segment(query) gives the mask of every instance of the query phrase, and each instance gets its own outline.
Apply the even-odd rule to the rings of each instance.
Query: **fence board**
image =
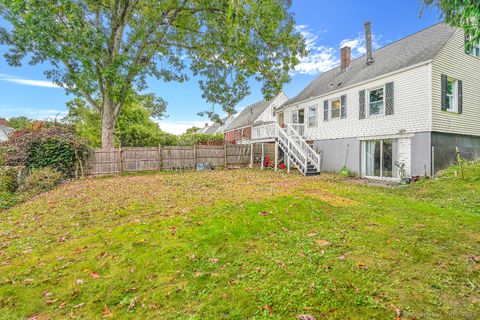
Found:
[[[143,148],[130,148],[102,150],[93,150],[86,161],[86,175],[98,175],[117,174],[123,172],[152,171],[162,169],[168,170],[189,169],[193,169],[196,163],[206,163],[216,167],[221,167],[231,165],[248,165],[250,162],[250,145],[247,144],[243,145],[210,145],[184,146],[151,147]],[[272,157],[274,152],[274,147],[270,144],[265,144],[265,154]],[[260,157],[261,153],[261,145],[254,145],[254,152],[256,157]]]

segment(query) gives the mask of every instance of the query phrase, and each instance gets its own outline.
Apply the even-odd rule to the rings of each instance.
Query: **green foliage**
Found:
[[[34,169],[46,167],[50,167],[62,173],[67,177],[74,177],[77,161],[83,161],[88,151],[85,144],[75,137],[73,127],[67,125],[57,124],[49,124],[45,126],[41,123],[37,123],[36,127],[28,129],[19,130],[14,133],[9,140],[2,144],[5,165],[14,166],[25,166],[30,169]]]
[[[13,117],[9,119],[8,118],[7,125],[8,126],[15,129],[25,129],[32,125],[32,123],[35,121],[24,116],[20,116],[18,117]]]
[[[176,138],[174,135],[163,132],[152,118],[156,116],[160,116],[163,112],[159,107],[152,107],[151,97],[149,98],[138,97],[137,100],[132,100],[122,108],[116,124],[116,145],[126,147],[143,147],[174,144]],[[67,117],[67,122],[74,124],[76,135],[87,141],[90,146],[96,148],[101,147],[101,117],[99,112],[86,104],[84,100],[80,99],[76,99],[67,103],[69,110]]]
[[[102,115],[102,142],[107,147],[113,146],[113,132],[117,117],[133,92],[144,92],[147,88],[147,77],[152,76],[164,82],[174,81],[182,82],[187,80],[187,68],[202,80],[198,83],[203,91],[203,97],[208,103],[221,105],[227,113],[233,113],[237,103],[250,93],[249,80],[253,78],[263,83],[262,92],[266,98],[274,96],[290,78],[289,74],[306,52],[304,40],[296,29],[293,15],[289,12],[291,1],[277,0],[245,0],[119,1],[55,0],[46,1],[0,0],[0,14],[10,25],[0,28],[0,44],[6,45],[9,51],[4,56],[11,66],[20,66],[24,58],[29,58],[29,63],[34,64],[49,62],[52,68],[46,72],[47,77],[70,92],[82,97]],[[153,98],[159,106],[165,101]]]
[[[16,169],[12,167],[1,167],[0,170],[0,193],[13,193],[17,190],[18,186],[18,173]]]
[[[53,170],[48,167],[44,167],[40,169],[33,169],[29,175],[25,179],[24,183],[22,187],[23,191],[37,193],[41,192],[48,191],[59,185],[64,177],[62,173],[58,171]]]
[[[222,144],[223,142],[223,134],[219,133],[220,134],[210,134],[194,133],[190,133],[186,133],[181,135],[177,137],[176,143],[177,145],[184,146],[199,144]]]
[[[430,6],[434,5],[441,10],[446,23],[455,27],[463,28],[469,39],[466,45],[466,50],[471,50],[473,46],[480,43],[480,2],[477,0],[422,0],[425,6]]]

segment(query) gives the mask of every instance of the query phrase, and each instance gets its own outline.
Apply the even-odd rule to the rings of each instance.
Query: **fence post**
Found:
[[[253,157],[254,151],[253,153],[254,144],[252,143],[250,143],[250,162],[249,167],[252,168],[253,168],[254,156]]]
[[[456,148],[456,156],[458,164],[460,169],[461,177],[462,181],[464,178],[464,173],[462,159],[460,153],[458,145]]]
[[[123,172],[123,151],[122,147],[119,147],[119,156],[118,158],[119,164],[118,163],[119,168],[119,173],[122,174]]]
[[[196,144],[194,144],[193,147],[193,151],[194,163],[194,167],[195,167],[197,160]]]
[[[228,146],[227,144],[224,144],[224,168],[226,168],[228,164],[227,150]]]
[[[158,146],[158,171],[161,171],[162,169],[162,147],[160,143]]]

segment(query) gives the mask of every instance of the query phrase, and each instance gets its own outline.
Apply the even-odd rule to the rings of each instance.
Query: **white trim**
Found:
[[[329,99],[329,120],[337,120],[341,119],[341,107],[342,109],[341,101],[341,97],[337,97],[335,98]],[[338,110],[339,114],[338,117],[333,118],[332,113],[332,102],[338,100],[339,102],[339,106]]]
[[[389,139],[393,139],[410,138],[414,137],[414,134],[408,133],[410,134],[405,134],[387,135],[376,136],[358,137],[359,141],[372,140]]]
[[[370,88],[371,89],[366,89],[368,103],[367,104],[368,108],[366,113],[366,117],[368,118],[379,117],[384,117],[385,115],[385,95],[386,91],[385,88],[385,84],[381,85],[383,86],[378,86]],[[381,90],[380,89],[382,90],[382,94],[383,98],[381,101],[382,101],[382,109],[380,113],[376,114],[370,114],[371,109],[370,106],[371,101],[370,100],[370,92],[377,90]]]
[[[293,106],[305,103],[317,99],[331,95],[351,89],[362,85],[371,82],[379,80],[404,72],[420,67],[425,66],[432,63],[433,59],[430,59],[423,62],[415,64],[411,66],[407,67],[388,73],[381,75],[377,77],[368,79],[337,90],[330,91],[322,95],[314,96],[304,100],[298,101],[292,104],[282,106],[282,110],[289,108]]]

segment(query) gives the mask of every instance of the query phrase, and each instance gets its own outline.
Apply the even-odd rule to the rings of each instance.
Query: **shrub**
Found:
[[[52,168],[44,167],[46,168],[36,169],[32,170],[30,174],[26,178],[23,185],[23,190],[30,192],[39,192],[46,191],[50,190],[59,185],[63,178],[62,173],[51,169]]]
[[[17,171],[15,168],[9,167],[4,167],[0,169],[0,192],[13,193],[18,189],[18,176]]]
[[[88,150],[84,143],[75,138],[73,127],[66,125],[55,123],[50,123],[44,124],[40,122],[26,129],[14,131],[10,139],[2,144],[3,154],[3,158],[5,165],[12,166],[17,166],[21,165],[25,166],[29,169],[35,169],[48,167],[61,172],[67,177],[73,177],[75,174],[76,163],[84,160]]]

